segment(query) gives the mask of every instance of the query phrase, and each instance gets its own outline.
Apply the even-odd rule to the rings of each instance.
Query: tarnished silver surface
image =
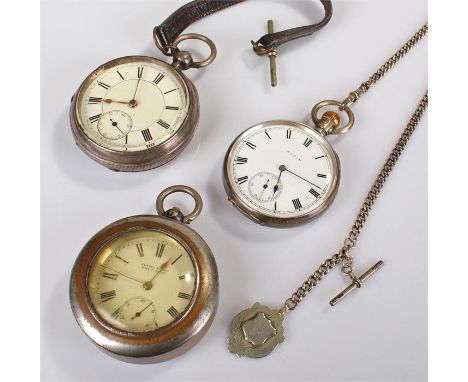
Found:
[[[86,335],[102,350],[114,357],[126,362],[137,363],[152,363],[164,361],[183,353],[197,343],[208,329],[213,321],[218,306],[218,275],[216,263],[213,254],[204,240],[193,230],[185,224],[169,218],[151,215],[140,215],[122,219],[110,224],[94,235],[84,247],[75,262],[70,279],[70,301],[73,313],[77,322]],[[94,258],[102,247],[106,243],[127,232],[134,231],[141,229],[158,231],[172,237],[184,246],[191,258],[196,270],[197,280],[192,300],[184,313],[169,325],[149,332],[140,333],[128,332],[115,328],[99,316],[91,302],[87,286],[89,270]]]
[[[171,217],[171,210],[177,210],[180,214],[180,219],[175,218],[185,224],[190,224],[194,219],[198,217],[202,210],[203,206],[203,202],[201,197],[199,193],[194,189],[190,187],[183,185],[175,185],[167,188],[162,191],[157,198],[156,203],[156,209],[159,215],[162,216]],[[193,211],[188,214],[183,215],[177,207],[173,207],[173,208],[167,211],[164,208],[164,202],[167,197],[174,193],[185,193],[189,195],[193,198],[195,205]]]
[[[233,319],[231,326],[231,334],[228,340],[228,345],[229,351],[240,356],[246,356],[256,358],[264,357],[272,352],[280,343],[284,341],[283,316],[277,311],[269,308],[256,302],[252,307],[241,312]]]
[[[176,157],[187,145],[193,137],[198,123],[199,115],[199,100],[196,88],[186,76],[166,62],[148,56],[129,56],[115,59],[104,64],[93,71],[83,82],[73,97],[70,110],[70,123],[76,143],[89,157],[107,168],[118,171],[134,172],[148,170],[163,165]],[[118,151],[109,149],[97,144],[87,136],[80,121],[78,109],[82,92],[97,75],[113,67],[130,62],[156,63],[175,76],[185,85],[184,90],[187,98],[188,108],[186,117],[176,133],[169,139],[149,149],[138,151]]]
[[[249,342],[255,347],[257,347],[265,343],[269,339],[276,335],[277,331],[273,325],[271,320],[263,313],[257,313],[255,317],[242,323],[241,327],[244,334],[244,339]]]

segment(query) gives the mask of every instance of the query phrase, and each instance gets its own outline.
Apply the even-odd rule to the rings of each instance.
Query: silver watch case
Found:
[[[186,76],[166,62],[148,56],[126,56],[107,62],[96,69],[86,78],[72,98],[70,110],[70,122],[73,135],[78,146],[91,158],[107,168],[118,171],[134,172],[148,170],[161,166],[175,158],[187,145],[193,137],[198,123],[199,115],[199,100],[196,88]],[[98,75],[118,65],[137,62],[157,63],[180,79],[185,86],[184,90],[187,97],[188,109],[187,114],[182,124],[176,133],[166,141],[148,149],[134,152],[112,150],[99,145],[88,137],[79,122],[78,113],[80,94]]]
[[[78,324],[88,337],[102,350],[113,357],[126,362],[135,363],[154,363],[168,360],[188,350],[199,341],[209,328],[215,316],[218,303],[218,274],[214,256],[205,241],[194,231],[185,224],[168,218],[151,215],[141,215],[121,219],[105,227],[91,238],[80,253],[74,264],[71,276],[69,293],[72,311]],[[94,308],[89,295],[87,284],[90,267],[95,257],[103,246],[117,237],[127,232],[140,229],[155,230],[170,235],[183,245],[192,258],[197,274],[196,287],[191,301],[186,309],[177,320],[168,325],[150,332],[136,333],[123,331],[112,326],[101,318]]]
[[[287,120],[273,120],[254,125],[243,132],[234,140],[228,149],[224,160],[223,169],[223,184],[230,203],[246,216],[258,224],[270,227],[283,228],[293,227],[304,224],[317,217],[327,209],[333,202],[339,189],[340,179],[340,164],[338,156],[328,141],[318,131],[307,125]],[[235,180],[230,177],[229,166],[232,166],[235,154],[233,151],[238,142],[243,140],[253,132],[271,126],[276,125],[290,126],[304,131],[312,135],[326,148],[330,155],[332,177],[328,191],[323,202],[315,208],[307,213],[299,215],[295,217],[275,217],[267,215],[258,210],[254,209],[243,201],[236,192],[234,184]]]

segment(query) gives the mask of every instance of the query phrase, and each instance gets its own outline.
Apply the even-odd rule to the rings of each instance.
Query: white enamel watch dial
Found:
[[[136,60],[132,62],[124,62],[102,70],[80,91],[80,96],[77,103],[77,116],[86,136],[101,147],[115,151],[128,151],[133,152],[146,150],[169,140],[179,129],[187,116],[188,108],[187,88],[178,73],[168,66],[159,64],[157,60],[149,61],[140,61]]]
[[[257,222],[274,226],[285,226],[299,224],[312,218],[324,210],[332,201],[337,191],[339,180],[339,163],[335,153],[327,141],[318,133],[310,127],[289,121],[271,121],[254,126],[242,133],[232,144],[225,159],[224,180],[226,190],[233,204]]]

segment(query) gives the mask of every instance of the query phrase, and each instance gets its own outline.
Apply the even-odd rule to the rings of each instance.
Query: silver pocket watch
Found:
[[[195,132],[199,117],[199,99],[195,86],[181,71],[191,68],[200,68],[208,65],[216,58],[216,48],[213,42],[205,36],[194,34],[185,34],[178,37],[174,42],[170,53],[173,57],[173,64],[155,58],[143,56],[129,56],[115,59],[98,67],[85,79],[73,97],[70,110],[70,123],[76,143],[88,156],[105,167],[119,171],[143,171],[163,165],[177,156],[191,140]],[[200,62],[194,62],[189,52],[177,49],[178,43],[188,39],[196,39],[205,42],[211,49],[210,57]]]
[[[202,209],[202,198],[193,188],[179,185],[167,188],[158,196],[156,206],[159,215],[142,215],[123,218],[106,226],[94,235],[83,248],[75,262],[70,279],[70,300],[73,313],[78,324],[87,336],[102,350],[115,358],[132,363],[152,363],[168,360],[190,349],[206,333],[214,318],[218,302],[218,276],[216,262],[210,249],[202,237],[187,225],[199,215]],[[175,206],[166,211],[163,206],[165,197],[176,192],[183,192],[192,196],[195,202],[194,211],[185,215]]]
[[[312,118],[316,126],[312,127],[299,123],[286,120],[274,120],[254,125],[243,132],[232,142],[226,154],[223,167],[223,184],[229,200],[238,210],[255,222],[270,227],[291,227],[305,223],[318,216],[330,206],[335,198],[340,184],[340,164],[338,156],[325,137],[329,134],[340,134],[349,130],[354,122],[354,116],[349,108],[344,109],[349,118],[346,126],[340,127],[340,116],[332,111],[327,111],[319,118],[317,113],[322,107],[331,105],[336,106],[342,105],[335,101],[323,101],[315,106],[312,111]]]

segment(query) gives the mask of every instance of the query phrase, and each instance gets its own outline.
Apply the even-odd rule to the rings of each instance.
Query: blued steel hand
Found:
[[[273,196],[277,192],[279,188],[279,184],[282,173],[286,170],[286,166],[282,165],[279,166],[280,173],[278,177],[278,179],[276,185],[274,187],[273,192]]]
[[[126,134],[118,127],[118,123],[116,122],[111,119],[109,120],[112,122],[112,126],[116,127],[124,136]]]
[[[261,193],[260,198],[261,199],[265,191],[268,187],[268,184],[270,179],[268,179],[266,183],[263,185],[263,189]]]
[[[285,167],[285,169],[284,170],[297,177],[301,179],[310,184],[319,189],[321,189],[322,188],[308,180],[297,174],[289,170]]]

